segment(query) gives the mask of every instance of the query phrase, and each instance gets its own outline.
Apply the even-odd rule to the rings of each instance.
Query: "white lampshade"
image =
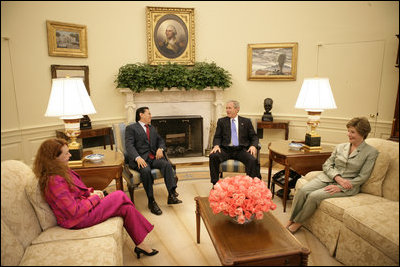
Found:
[[[92,114],[97,113],[88,94],[84,84],[82,78],[56,78],[52,80],[52,87],[47,109],[45,115],[45,116],[50,117],[59,117],[62,119],[75,119],[80,118],[84,115]]]
[[[335,102],[331,89],[330,83],[328,78],[305,78],[302,85],[297,101],[294,108],[303,109],[307,111],[319,111],[321,112],[326,109],[337,109]]]

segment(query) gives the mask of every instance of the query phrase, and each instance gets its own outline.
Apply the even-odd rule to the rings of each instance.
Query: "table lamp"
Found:
[[[309,151],[317,151],[321,150],[321,138],[317,130],[320,120],[320,116],[323,110],[328,109],[337,109],[335,102],[331,89],[330,83],[328,78],[305,78],[302,85],[297,101],[294,108],[304,109],[308,112],[307,131],[305,138],[305,143],[304,148]]]
[[[82,78],[56,78],[52,80],[52,88],[45,116],[48,117],[58,117],[64,120],[66,136],[70,137],[71,141],[68,145],[71,156],[69,166],[82,166],[82,146],[76,141],[78,136],[80,135],[80,119],[84,115],[97,113],[88,94]]]

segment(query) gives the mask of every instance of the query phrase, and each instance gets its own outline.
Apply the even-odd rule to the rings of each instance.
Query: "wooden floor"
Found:
[[[135,245],[125,231],[125,239],[123,255],[124,266],[137,266],[141,265],[148,266],[154,265],[158,266],[165,265],[182,266],[180,265],[195,266],[213,266],[221,264],[202,221],[201,224],[201,244],[196,244],[195,205],[194,196],[208,196],[211,186],[209,175],[208,167],[203,164],[191,165],[185,164],[181,164],[176,167],[179,178],[178,189],[179,197],[184,203],[176,205],[167,205],[167,192],[163,181],[157,182],[154,186],[155,199],[163,212],[162,216],[157,216],[151,213],[147,207],[147,197],[142,187],[135,191],[135,203],[137,208],[155,227],[153,231],[148,235],[148,242],[161,253],[151,257],[141,255],[141,259],[137,259],[133,251]],[[307,229],[301,228],[295,235],[296,238],[311,250],[308,262],[309,266],[338,266],[343,265],[328,254],[327,250],[318,239],[311,234]],[[283,213],[282,199],[275,197],[273,202],[277,204],[276,210],[272,211],[273,215],[278,218],[281,223],[285,225],[289,217],[291,208],[291,200],[287,204],[287,212]],[[263,180],[267,182],[267,168],[262,167],[262,172]],[[115,185],[110,185],[106,191],[111,191],[115,190]],[[274,167],[273,173],[279,170]],[[126,184],[124,188],[126,193]]]

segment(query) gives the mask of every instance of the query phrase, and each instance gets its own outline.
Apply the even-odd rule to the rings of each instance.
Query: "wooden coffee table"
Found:
[[[222,265],[268,265],[277,266],[282,265],[303,266],[307,266],[308,258],[310,250],[301,244],[273,215],[273,211],[265,213],[263,220],[255,220],[245,225],[240,225],[232,222],[230,218],[221,213],[217,214],[213,213],[209,205],[208,197],[195,197],[196,205],[196,219],[197,243],[200,243],[200,216],[201,216],[219,257]]]

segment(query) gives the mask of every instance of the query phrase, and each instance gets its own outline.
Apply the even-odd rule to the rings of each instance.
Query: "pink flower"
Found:
[[[210,192],[209,199],[210,207],[215,215],[216,214],[221,212],[224,214],[233,217],[237,217],[238,223],[242,224],[254,214],[256,219],[263,219],[263,213],[276,208],[276,206],[271,199],[272,195],[271,191],[267,188],[266,183],[258,178],[252,178],[248,176],[239,175],[234,177],[227,177],[218,181]]]

